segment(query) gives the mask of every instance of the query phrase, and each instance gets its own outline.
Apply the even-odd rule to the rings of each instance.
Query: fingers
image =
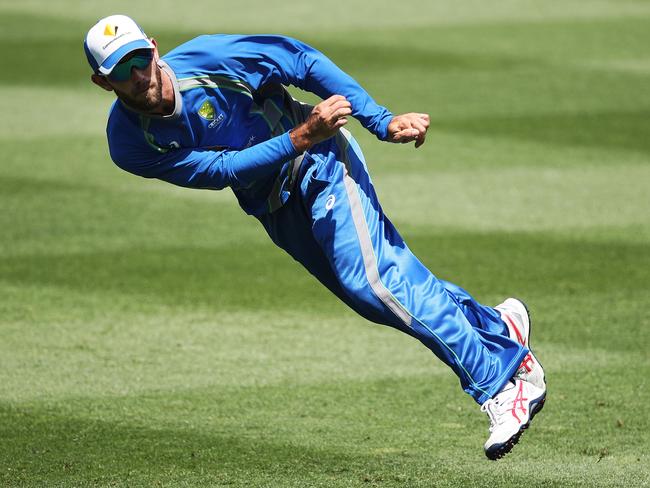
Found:
[[[407,143],[415,141],[415,147],[418,148],[425,142],[427,131],[430,125],[430,119],[428,114],[420,113],[408,113],[395,117],[391,141],[399,143]]]
[[[419,132],[415,138],[416,143],[414,147],[418,148],[425,142],[427,129],[428,125],[425,125],[421,119],[416,119],[412,121],[412,126]]]
[[[417,130],[418,134],[422,134],[426,133],[427,129],[420,121],[416,120],[415,120],[411,122],[411,127]]]
[[[337,122],[339,120],[352,114],[352,110],[350,102],[344,97],[340,95],[335,95],[320,103],[320,114],[324,122],[328,125],[333,127]]]
[[[321,114],[326,118],[327,118],[341,109],[350,109],[351,114],[351,103],[344,97],[340,95],[335,95],[317,104],[314,110],[318,113]]]
[[[393,139],[392,137],[393,142],[405,144],[414,141],[420,134],[418,130],[413,128],[407,128],[393,134]]]
[[[426,135],[427,131],[430,126],[430,118],[428,114],[417,114],[417,123],[419,124],[418,128],[421,132],[419,136],[416,141],[415,147],[418,148],[423,145],[426,139]]]
[[[334,126],[334,130],[337,130],[344,126],[344,125],[348,123],[348,119],[344,117],[340,117],[335,123]]]
[[[316,105],[313,109],[308,119],[305,123],[306,127],[305,130],[309,143],[309,147],[314,144],[331,137],[343,126],[348,123],[347,117],[352,115],[352,108],[351,104],[344,96],[338,95],[334,95]]]
[[[330,105],[335,103],[339,101],[346,101],[345,97],[341,95],[333,95],[327,99],[320,103],[322,103],[328,105]]]
[[[424,134],[416,139],[415,147],[416,149],[423,145],[426,139],[426,137]]]
[[[335,112],[339,109],[344,107],[351,108],[351,104],[344,96],[340,95],[334,95],[316,105],[324,114],[330,114]]]
[[[350,107],[341,107],[337,109],[332,113],[331,118],[335,120],[339,119],[339,118],[348,116],[352,114],[352,111]]]
[[[350,102],[349,102],[344,98],[340,99],[342,100],[337,100],[332,103],[329,107],[330,113],[334,116],[338,117],[342,116],[351,115],[352,111]]]
[[[410,113],[403,116],[410,126],[416,128],[419,132],[426,133],[427,129],[429,128],[430,124],[429,116],[426,114],[420,114]]]

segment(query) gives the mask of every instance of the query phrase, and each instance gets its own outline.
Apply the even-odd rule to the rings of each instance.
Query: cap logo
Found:
[[[112,39],[101,48],[104,49],[108,48],[112,43],[125,36],[131,34],[131,32],[129,31],[127,32],[123,32],[119,35],[114,34],[114,38]],[[117,26],[116,29],[117,31]]]
[[[104,34],[106,36],[114,36],[118,33],[117,32],[119,26],[114,26],[114,27],[109,24],[108,23],[105,27]]]

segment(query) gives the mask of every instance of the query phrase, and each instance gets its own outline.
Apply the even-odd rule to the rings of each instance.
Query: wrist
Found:
[[[309,133],[305,124],[302,124],[290,130],[289,135],[292,143],[297,152],[301,153],[311,148],[315,143]]]

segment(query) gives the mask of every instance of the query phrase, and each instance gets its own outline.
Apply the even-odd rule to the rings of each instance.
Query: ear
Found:
[[[149,41],[153,44],[154,48],[154,55],[155,59],[159,59],[159,55],[157,43],[156,39],[152,37],[148,39],[151,40]]]
[[[96,74],[92,74],[91,77],[91,81],[102,88],[107,91],[113,91],[113,88],[109,82],[105,77]]]

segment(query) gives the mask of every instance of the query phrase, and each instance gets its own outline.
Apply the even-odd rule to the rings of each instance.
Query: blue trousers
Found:
[[[393,327],[418,339],[455,372],[464,390],[480,404],[493,397],[514,374],[528,350],[509,338],[506,326],[493,308],[479,304],[463,288],[436,278],[411,252],[395,228],[382,211],[359,146],[347,131],[341,130],[337,136],[313,147],[304,157],[295,189],[285,205],[272,213],[258,217],[274,243],[285,250],[346,304],[368,320]]]

